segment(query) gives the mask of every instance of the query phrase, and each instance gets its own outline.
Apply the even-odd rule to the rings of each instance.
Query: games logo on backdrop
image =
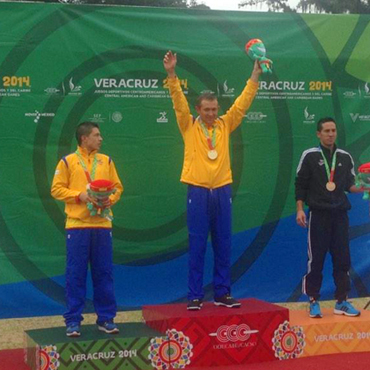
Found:
[[[257,93],[256,99],[266,99],[271,100],[278,99],[282,100],[286,99],[289,100],[321,100],[332,97],[332,81],[310,81],[259,81],[259,89]]]
[[[163,80],[163,86],[160,85],[160,80],[155,78],[150,79],[146,78],[123,78],[119,79],[115,78],[99,78],[101,79],[94,78],[94,85],[96,89],[93,93],[102,95],[106,98],[125,98],[129,99],[152,98],[157,98],[161,99],[164,98],[168,99],[170,98],[168,90],[167,81]],[[187,80],[181,80],[181,85],[187,89]],[[188,93],[185,89],[183,93]]]
[[[0,87],[0,97],[19,97],[25,94],[31,93],[31,80],[30,76],[2,76],[2,83]]]

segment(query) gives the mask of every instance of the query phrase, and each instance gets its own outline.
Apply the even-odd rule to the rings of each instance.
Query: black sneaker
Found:
[[[241,303],[236,300],[231,296],[228,294],[214,299],[214,304],[218,306],[224,306],[230,308],[237,308],[241,306]]]
[[[194,299],[189,301],[187,306],[187,310],[200,310],[202,306],[203,305],[201,300],[199,299]]]

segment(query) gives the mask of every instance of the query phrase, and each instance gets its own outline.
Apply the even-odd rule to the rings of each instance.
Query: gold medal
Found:
[[[217,151],[214,148],[213,150],[209,150],[208,153],[208,157],[209,159],[213,160],[217,159],[218,155]]]
[[[336,188],[336,184],[334,182],[330,181],[326,183],[326,189],[331,192],[335,190]]]

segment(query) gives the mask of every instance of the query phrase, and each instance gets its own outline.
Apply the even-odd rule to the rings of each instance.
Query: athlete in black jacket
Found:
[[[346,301],[350,288],[349,270],[350,266],[349,237],[349,224],[347,212],[351,207],[345,192],[362,192],[354,184],[355,173],[353,159],[349,153],[336,147],[335,142],[337,135],[336,124],[333,118],[327,117],[319,121],[317,127],[317,136],[320,141],[320,146],[303,151],[297,170],[295,186],[297,209],[297,224],[303,227],[308,227],[308,270],[303,279],[302,291],[310,297],[310,317],[320,318],[322,315],[318,301],[322,280],[322,271],[327,251],[331,253],[333,264],[333,276],[336,287],[335,296],[337,302],[333,313],[349,316],[359,316],[360,312]],[[308,225],[304,209],[305,202],[309,208]]]

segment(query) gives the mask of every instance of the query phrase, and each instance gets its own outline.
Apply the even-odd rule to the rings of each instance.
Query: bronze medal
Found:
[[[330,181],[326,183],[326,189],[331,192],[335,190],[336,188],[336,184],[334,182]]]

